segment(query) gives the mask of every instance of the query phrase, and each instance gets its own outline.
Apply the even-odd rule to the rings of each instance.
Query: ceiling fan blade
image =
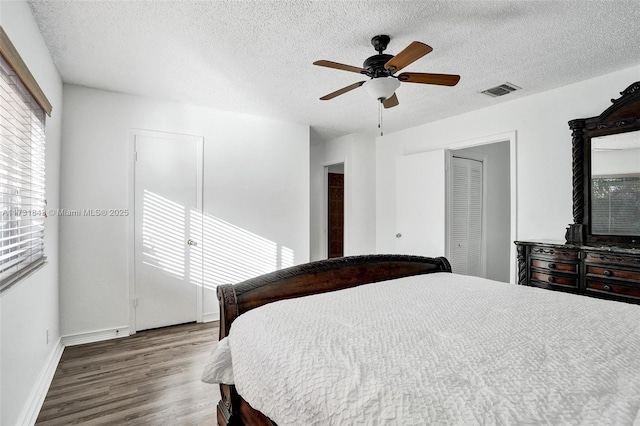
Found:
[[[326,60],[318,60],[313,63],[314,65],[332,68],[342,70],[358,73],[364,74],[368,74],[368,71],[365,69],[353,66],[343,64]]]
[[[394,93],[392,96],[384,101],[383,100],[383,105],[385,109],[387,108],[391,108],[397,106],[399,103],[399,101],[396,94]]]
[[[385,64],[384,68],[394,73],[407,66],[432,51],[431,47],[423,43],[414,40],[410,45],[396,55]]]
[[[320,98],[320,100],[329,100],[334,98],[340,95],[357,88],[361,86],[365,83],[365,81],[361,81],[350,85],[331,93]]]
[[[422,73],[417,73],[405,72],[398,75],[398,80],[402,82],[429,84],[448,86],[454,86],[458,83],[460,79],[459,75],[442,74]]]

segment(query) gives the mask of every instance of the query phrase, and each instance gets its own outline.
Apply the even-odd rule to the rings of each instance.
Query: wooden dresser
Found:
[[[517,241],[518,284],[538,287],[633,303],[640,304],[640,248],[633,248],[580,246],[549,241]]]
[[[572,144],[573,223],[568,225],[565,236],[566,243],[550,241],[517,241],[517,258],[518,284],[533,286],[602,298],[640,304],[640,202],[640,187],[635,183],[640,181],[640,163],[634,160],[640,152],[640,81],[630,85],[598,116],[569,120]]]

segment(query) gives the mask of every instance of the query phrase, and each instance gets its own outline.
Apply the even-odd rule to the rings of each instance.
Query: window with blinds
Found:
[[[606,177],[592,177],[592,186],[591,209],[592,215],[592,233],[598,235],[640,235],[640,176],[608,176]]]
[[[44,230],[46,213],[45,186],[45,112],[26,87],[17,73],[4,57],[0,55],[0,199],[2,211],[0,226],[0,290],[4,289],[42,264],[46,259],[44,255]]]

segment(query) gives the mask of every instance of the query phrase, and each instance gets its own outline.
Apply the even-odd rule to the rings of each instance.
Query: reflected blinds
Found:
[[[592,184],[592,233],[599,235],[629,235],[636,236],[640,235],[640,176],[609,176],[607,177],[592,177]]]
[[[0,291],[45,262],[44,250],[45,188],[45,112],[27,89],[5,58],[0,57],[0,199],[2,207],[2,217],[0,223]]]

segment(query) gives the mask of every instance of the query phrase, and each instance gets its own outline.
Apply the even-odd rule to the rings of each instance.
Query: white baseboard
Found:
[[[24,425],[34,425],[51,384],[59,362],[64,350],[64,346],[61,337],[47,360],[44,368],[37,380],[17,422],[17,424]]]
[[[210,312],[208,313],[204,313],[203,316],[202,322],[207,322],[218,321],[220,318],[220,316],[218,312]]]
[[[125,326],[116,328],[107,329],[90,332],[64,336],[62,338],[62,342],[65,347],[88,343],[91,343],[118,338],[126,337],[130,335],[130,331],[128,326]]]

